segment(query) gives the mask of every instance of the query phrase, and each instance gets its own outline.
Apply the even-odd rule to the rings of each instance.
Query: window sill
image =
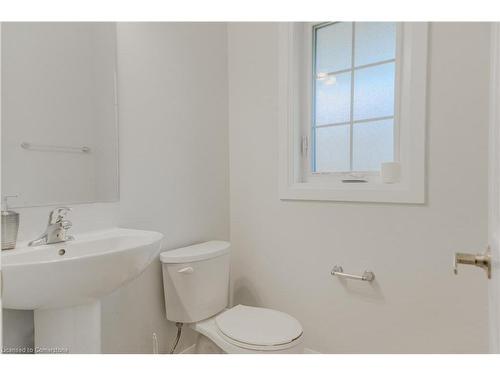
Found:
[[[287,200],[329,201],[352,202],[366,202],[389,203],[403,203],[420,204],[425,203],[425,196],[424,189],[412,189],[408,184],[400,183],[386,184],[378,182],[354,183],[344,183],[340,182],[336,183],[302,182],[298,182],[287,185],[280,190],[280,200]]]

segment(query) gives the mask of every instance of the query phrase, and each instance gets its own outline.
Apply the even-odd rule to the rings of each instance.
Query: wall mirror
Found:
[[[8,200],[11,207],[45,206],[46,205],[117,201],[119,197],[117,91],[116,86],[116,23],[47,23],[3,23],[1,36],[2,112],[2,195],[18,195]]]

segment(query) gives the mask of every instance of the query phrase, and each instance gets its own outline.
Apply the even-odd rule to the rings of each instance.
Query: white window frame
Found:
[[[347,173],[311,173],[310,164],[310,147],[312,96],[312,24],[298,23],[284,23],[280,25],[279,46],[279,136],[280,200],[309,200],[414,203],[425,203],[425,134],[426,112],[427,50],[427,23],[401,23],[398,29],[396,76],[396,95],[394,119],[395,135],[395,158],[401,167],[401,177],[399,182],[388,184],[382,182],[379,173],[363,172],[363,177],[368,182],[352,184],[342,182]],[[304,135],[308,136],[304,142]],[[309,157],[302,157],[307,153]]]

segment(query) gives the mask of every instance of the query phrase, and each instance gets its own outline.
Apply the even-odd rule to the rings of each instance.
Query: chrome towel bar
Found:
[[[375,278],[375,274],[372,272],[367,270],[366,269],[362,275],[355,275],[347,273],[344,273],[343,269],[341,266],[337,265],[332,269],[331,274],[332,276],[336,276],[340,278],[344,278],[356,280],[372,282]]]

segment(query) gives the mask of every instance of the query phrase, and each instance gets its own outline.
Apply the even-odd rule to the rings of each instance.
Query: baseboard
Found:
[[[195,347],[196,345],[194,344],[190,346],[185,349],[178,354],[195,354]]]
[[[321,354],[320,352],[313,350],[309,348],[304,348],[304,349],[303,353],[306,354]]]

